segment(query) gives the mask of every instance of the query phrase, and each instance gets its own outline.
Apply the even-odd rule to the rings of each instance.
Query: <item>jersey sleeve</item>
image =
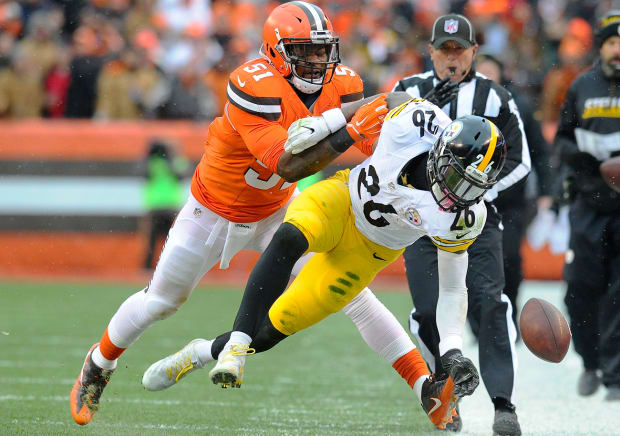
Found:
[[[484,202],[481,201],[470,208],[453,213],[448,216],[443,216],[448,220],[443,220],[441,229],[433,233],[430,238],[433,243],[438,249],[449,252],[458,252],[467,250],[475,241],[477,237],[482,231],[486,222],[487,212]]]
[[[333,80],[340,98],[341,105],[358,101],[364,98],[364,88],[363,83],[359,75],[352,69],[344,65],[339,65],[335,70]],[[374,140],[365,140],[356,142],[352,145],[354,146],[367,156],[371,155],[373,150]]]
[[[359,75],[352,69],[344,65],[338,65],[334,71],[333,80],[337,91],[340,97],[340,101],[341,105],[354,102],[364,98],[364,85]]]
[[[447,239],[441,238],[437,236],[432,236],[431,240],[435,246],[441,250],[449,252],[455,252],[464,251],[468,249],[471,244],[476,240],[476,237],[472,238],[456,240],[454,239]]]
[[[288,133],[278,121],[281,116],[281,100],[280,83],[268,64],[259,61],[244,67],[240,67],[231,73],[227,89],[228,104],[226,108],[226,116],[235,130],[239,133],[250,152],[268,167],[273,173],[277,172],[277,162],[284,151],[283,146],[288,137]]]

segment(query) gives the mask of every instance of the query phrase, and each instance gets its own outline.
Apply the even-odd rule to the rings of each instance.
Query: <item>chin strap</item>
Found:
[[[312,94],[318,91],[322,88],[323,84],[316,84],[310,83],[301,79],[293,74],[289,80],[293,85],[297,89],[301,92],[307,94]]]

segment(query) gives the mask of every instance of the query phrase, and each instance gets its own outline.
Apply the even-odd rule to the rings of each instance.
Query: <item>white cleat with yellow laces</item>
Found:
[[[255,349],[251,348],[246,344],[236,344],[228,345],[220,352],[217,363],[213,369],[208,373],[211,379],[214,384],[221,384],[221,388],[233,387],[240,388],[243,380],[244,367],[246,356],[251,355],[255,353]]]
[[[205,339],[194,339],[177,353],[168,356],[152,364],[146,371],[143,376],[142,383],[146,390],[157,391],[165,389],[175,384],[186,375],[195,370],[203,368],[205,365],[200,362],[195,347],[198,343],[207,342]]]

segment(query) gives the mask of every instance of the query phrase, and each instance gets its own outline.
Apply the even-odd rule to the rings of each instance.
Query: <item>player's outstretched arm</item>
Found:
[[[365,139],[376,138],[379,134],[381,125],[386,112],[410,99],[409,95],[404,92],[393,92],[374,96],[343,106],[342,111],[344,118],[339,128],[332,133],[328,130],[324,122],[317,117],[309,117],[296,121],[289,129],[289,143],[292,134],[296,135],[296,140],[305,143],[302,147],[303,151],[300,152],[291,146],[280,158],[278,165],[278,174],[289,182],[293,182],[318,172],[357,141]],[[297,128],[296,134],[291,132]],[[383,110],[381,106],[386,106]],[[380,99],[385,96],[384,100]]]
[[[467,297],[467,289],[465,281],[468,267],[468,253],[464,251],[454,253],[438,249],[438,262],[439,294],[436,312],[436,321],[440,338],[439,348],[442,365],[455,383],[454,394],[460,397],[472,394],[479,383],[479,374],[472,361],[461,354],[468,302]]]

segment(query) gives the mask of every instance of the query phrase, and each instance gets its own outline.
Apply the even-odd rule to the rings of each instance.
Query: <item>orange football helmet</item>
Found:
[[[318,6],[302,1],[293,1],[281,5],[275,8],[266,20],[263,30],[263,43],[261,49],[261,53],[284,77],[289,78],[295,87],[305,93],[313,93],[321,89],[322,85],[330,82],[335,68],[340,61],[339,52],[339,39],[334,33],[332,23]]]

